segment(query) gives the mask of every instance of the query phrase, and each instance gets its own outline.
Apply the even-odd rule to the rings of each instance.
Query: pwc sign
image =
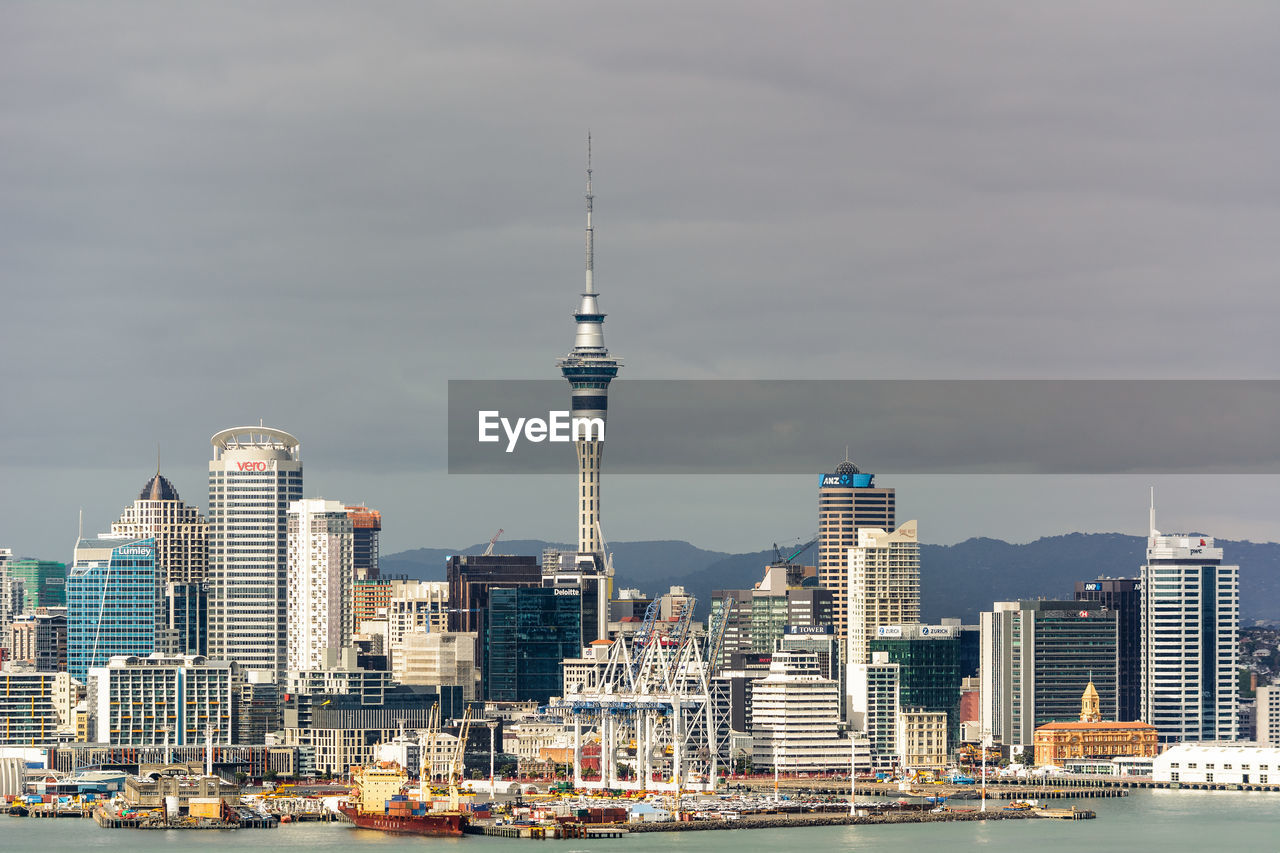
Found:
[[[235,463],[237,472],[265,472],[271,469],[270,463],[266,461],[240,461]]]

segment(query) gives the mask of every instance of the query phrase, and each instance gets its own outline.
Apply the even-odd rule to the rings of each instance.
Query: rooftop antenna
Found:
[[[156,468],[156,473],[158,477],[160,473],[160,460],[161,454],[160,443],[161,442],[157,441]]]
[[[592,222],[593,202],[591,152],[591,134],[588,129],[587,138],[587,154],[586,209],[587,218],[586,231],[585,270],[585,291],[590,294],[594,294],[593,271],[593,226]]]
[[[1149,536],[1153,538],[1160,535],[1155,525],[1155,514],[1154,491],[1154,486],[1150,486],[1150,493],[1149,526]]]

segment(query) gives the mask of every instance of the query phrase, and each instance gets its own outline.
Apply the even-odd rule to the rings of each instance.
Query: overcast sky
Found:
[[[68,560],[81,507],[87,532],[106,529],[154,471],[157,442],[166,476],[203,509],[212,433],[261,419],[302,439],[307,495],[366,502],[384,511],[384,549],[473,544],[502,526],[509,538],[567,539],[574,533],[574,476],[452,477],[444,473],[446,380],[549,378],[572,342],[572,311],[582,280],[584,134],[595,137],[596,269],[607,342],[630,378],[819,379],[910,378],[1276,378],[1280,212],[1280,4],[1163,2],[1012,3],[427,3],[3,4],[0,25],[0,544],[26,555]],[[934,543],[987,534],[1020,541],[1073,529],[1143,533],[1149,477],[895,477],[846,435],[853,459],[899,490],[899,509]],[[605,482],[604,531],[611,540],[682,538],[720,550],[755,550],[816,529],[816,475],[844,457],[840,441],[810,477],[618,476]],[[1163,524],[1237,538],[1280,539],[1280,477],[1157,477]]]

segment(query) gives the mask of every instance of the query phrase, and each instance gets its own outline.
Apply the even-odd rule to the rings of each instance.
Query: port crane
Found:
[[[449,809],[456,812],[460,807],[459,793],[459,786],[464,770],[465,749],[473,717],[471,707],[467,705],[461,724],[456,747],[449,771],[448,785],[449,791]]]

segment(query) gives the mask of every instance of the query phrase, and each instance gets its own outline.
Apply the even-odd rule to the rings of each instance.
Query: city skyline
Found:
[[[1277,9],[1221,10],[1207,25],[1190,4],[1153,14],[1103,3],[1020,18],[996,3],[920,16],[819,5],[813,15],[707,4],[672,34],[636,10],[504,11],[501,25],[479,6],[444,19],[413,7],[393,7],[378,21],[350,9],[308,7],[303,29],[265,20],[253,7],[225,5],[193,29],[181,11],[122,6],[65,17],[38,6],[0,11],[14,42],[0,63],[6,119],[0,130],[5,248],[2,272],[8,358],[0,366],[1,538],[20,555],[68,561],[82,508],[85,530],[103,530],[124,509],[160,442],[164,474],[189,498],[202,493],[208,436],[226,424],[267,422],[295,433],[307,446],[308,496],[363,502],[385,511],[384,551],[480,543],[501,526],[509,537],[572,541],[573,476],[510,478],[503,487],[444,473],[443,399],[448,378],[552,378],[580,273],[582,133],[594,130],[599,272],[608,285],[610,337],[634,378],[1268,378],[1277,353],[1267,320],[1277,306],[1272,279],[1274,88],[1265,85]],[[922,519],[926,541],[951,542],[979,534],[1020,541],[1073,530],[1141,532],[1140,500],[1154,481],[1171,516],[1231,539],[1280,540],[1278,477],[905,477],[862,455],[850,434],[851,458],[903,494],[899,516]],[[684,539],[702,547],[742,552],[812,530],[810,477],[612,477],[605,535],[609,540]],[[843,446],[814,448],[814,473],[829,470]],[[127,366],[130,391],[160,400],[124,406],[119,378]],[[697,34],[711,27],[732,36],[712,46]]]

